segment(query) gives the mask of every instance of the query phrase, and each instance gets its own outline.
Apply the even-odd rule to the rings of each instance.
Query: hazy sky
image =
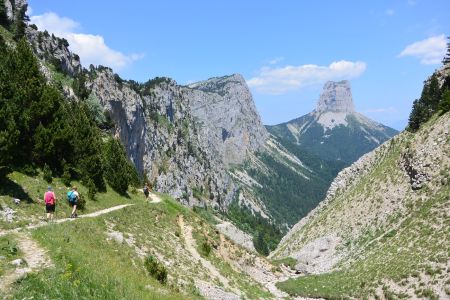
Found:
[[[29,0],[31,20],[41,28],[67,38],[73,51],[79,54],[85,67],[92,63],[111,67],[124,78],[144,81],[157,76],[168,76],[182,84],[235,73],[242,73],[251,88],[256,104],[265,124],[281,123],[308,113],[314,108],[323,84],[328,80],[351,79],[353,96],[357,110],[376,120],[399,129],[405,125],[414,99],[419,97],[424,80],[438,67],[445,52],[446,36],[450,35],[450,0],[355,1],[203,1],[135,1],[79,0],[75,1]]]

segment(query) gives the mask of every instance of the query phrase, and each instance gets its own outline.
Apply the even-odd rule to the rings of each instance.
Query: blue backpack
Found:
[[[67,194],[67,198],[70,203],[72,204],[76,203],[77,199],[77,198],[76,194],[72,191],[69,191]]]

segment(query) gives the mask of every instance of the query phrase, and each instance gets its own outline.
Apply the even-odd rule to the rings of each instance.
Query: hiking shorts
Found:
[[[71,202],[73,201],[69,201],[69,206],[72,207],[75,205],[77,205],[77,201]]]
[[[55,204],[46,204],[46,211],[47,213],[51,213],[55,212]]]

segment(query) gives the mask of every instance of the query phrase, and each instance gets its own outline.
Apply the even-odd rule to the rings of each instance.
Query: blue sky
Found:
[[[356,1],[152,1],[79,1],[29,0],[31,22],[69,40],[72,49],[79,54],[85,67],[90,63],[110,66],[124,78],[145,81],[156,76],[168,76],[183,84],[213,77],[236,73],[242,74],[251,88],[255,102],[265,124],[281,123],[308,113],[314,108],[323,84],[328,80],[351,79],[353,96],[357,110],[376,120],[399,129],[406,124],[413,99],[419,97],[424,80],[439,66],[445,49],[445,37],[450,35],[450,0]]]

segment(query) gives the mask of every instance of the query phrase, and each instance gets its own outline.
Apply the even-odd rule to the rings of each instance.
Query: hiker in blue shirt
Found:
[[[76,218],[77,216],[76,212],[77,206],[78,201],[80,196],[78,192],[77,191],[77,187],[75,186],[73,186],[71,191],[69,191],[67,195],[69,203],[69,204],[72,208],[72,213],[70,217],[71,218]]]

